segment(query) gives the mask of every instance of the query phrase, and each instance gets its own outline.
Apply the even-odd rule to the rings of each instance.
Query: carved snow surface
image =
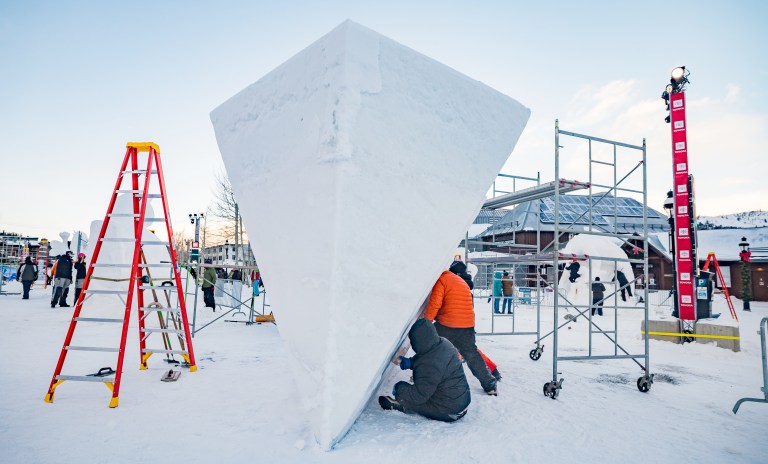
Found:
[[[385,370],[429,291],[479,210],[490,185],[512,151],[531,112],[512,99],[433,60],[348,20],[210,113],[218,143],[265,283],[267,295],[288,351],[294,375],[320,446],[328,450],[347,432],[380,383]]]

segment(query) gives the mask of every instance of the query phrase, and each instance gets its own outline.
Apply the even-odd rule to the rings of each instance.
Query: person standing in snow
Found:
[[[38,268],[32,261],[30,256],[27,256],[24,262],[19,267],[17,271],[17,281],[21,280],[23,287],[23,294],[22,299],[29,299],[29,292],[32,285],[38,278]]]
[[[465,263],[459,260],[453,262],[449,268],[449,271],[461,277],[467,284],[471,292],[474,287],[472,276],[467,271],[467,267]],[[498,382],[502,377],[499,372],[496,364],[478,348],[478,352],[493,376]]]
[[[454,422],[464,416],[471,401],[469,386],[455,347],[446,339],[438,336],[435,326],[425,319],[418,319],[411,328],[408,334],[413,349],[416,354],[411,358],[399,356],[400,368],[404,370],[409,369],[413,370],[413,384],[401,381],[394,386],[393,397],[380,396],[378,400],[381,407],[387,410],[395,409],[402,412],[419,414],[430,419],[447,422]]]
[[[591,314],[594,316],[596,310],[600,317],[603,315],[603,305],[604,293],[606,289],[604,285],[600,281],[600,277],[595,277],[595,281],[591,284],[592,294],[592,303]]]
[[[503,296],[503,291],[502,280],[503,276],[500,271],[494,272],[493,287],[493,301],[494,313],[499,314],[503,313],[499,308],[500,301]]]
[[[71,251],[67,251],[64,255],[60,255],[56,263],[56,268],[54,274],[54,282],[53,297],[51,303],[51,308],[55,308],[57,302],[62,307],[69,307],[69,305],[65,302],[68,295],[69,287],[72,282],[72,271],[73,267]]]
[[[204,302],[206,307],[213,308],[214,312],[216,307],[214,294],[214,288],[217,277],[216,269],[209,265],[212,263],[211,259],[206,259],[205,262],[207,265],[203,274],[202,290],[204,295]]]
[[[84,262],[86,255],[83,253],[78,253],[77,258],[77,262],[73,265],[76,272],[75,281],[75,286],[74,303],[76,304],[83,287],[86,275],[87,268]]]
[[[513,314],[512,305],[514,290],[513,280],[512,279],[507,271],[504,270],[501,283],[502,285],[503,303],[501,313]]]
[[[455,346],[466,362],[472,373],[480,382],[482,387],[487,394],[497,396],[497,382],[480,355],[476,346],[475,331],[475,317],[471,293],[463,278],[447,270],[442,273],[433,287],[423,318],[434,322],[438,335],[447,339]]]

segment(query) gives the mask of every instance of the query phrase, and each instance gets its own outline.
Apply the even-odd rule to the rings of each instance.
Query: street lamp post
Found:
[[[751,311],[750,306],[751,296],[751,271],[750,267],[751,255],[746,237],[742,237],[739,246],[741,247],[741,251],[739,254],[741,262],[741,273],[742,291],[743,311]]]
[[[667,194],[663,206],[668,215],[669,233],[669,244],[670,254],[672,258],[671,263],[672,264],[673,284],[670,294],[674,299],[672,317],[679,317],[679,311],[677,297],[677,276],[675,264],[675,238],[674,233],[675,227],[674,212],[674,193],[671,189]]]
[[[194,213],[189,215],[190,223],[195,225],[195,234],[194,241],[192,245],[192,251],[190,255],[190,261],[199,261],[199,251],[200,245],[199,238],[200,222],[204,217],[203,213],[198,214]]]

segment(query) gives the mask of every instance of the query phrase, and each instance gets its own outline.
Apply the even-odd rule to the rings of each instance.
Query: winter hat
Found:
[[[466,272],[467,267],[466,264],[461,261],[455,261],[449,266],[449,271],[455,274],[460,274]]]
[[[81,253],[83,252],[79,253],[78,254],[77,256],[79,260],[79,258],[84,258],[86,257],[85,253]]]

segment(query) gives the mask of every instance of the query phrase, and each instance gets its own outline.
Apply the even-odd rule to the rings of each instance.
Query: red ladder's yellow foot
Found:
[[[190,365],[189,371],[192,372],[196,372],[197,370],[197,366],[195,365]]]
[[[112,398],[111,399],[109,405],[110,408],[114,408],[118,407],[118,397],[114,397]]]

